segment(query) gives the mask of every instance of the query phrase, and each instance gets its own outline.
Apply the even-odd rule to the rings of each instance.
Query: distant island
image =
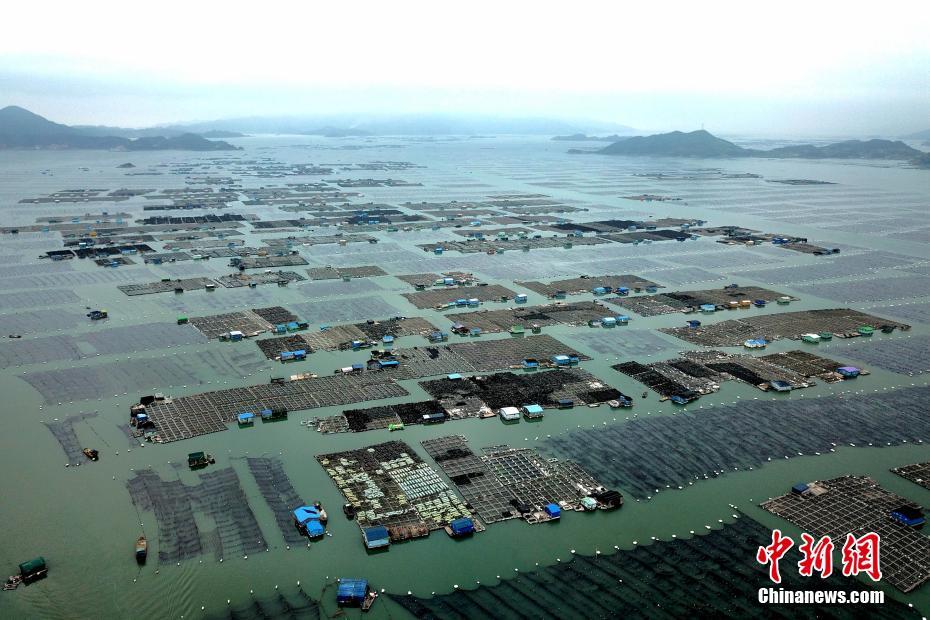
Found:
[[[105,135],[105,127],[74,127],[52,122],[19,106],[8,106],[0,110],[0,149],[100,149],[130,151],[164,150],[215,151],[237,150],[241,148],[222,141],[212,141],[193,133],[172,134],[167,136],[156,135],[131,138],[114,135]]]
[[[372,136],[372,132],[360,129],[329,126],[325,126],[314,130],[300,132],[305,135],[320,136],[331,138],[358,137],[363,137]]]
[[[927,154],[899,141],[875,139],[865,141],[851,140],[821,146],[803,145],[781,147],[769,150],[747,149],[715,136],[703,129],[687,133],[678,131],[662,134],[626,138],[595,151],[569,151],[576,153],[583,152],[612,155],[672,157],[730,158],[741,157],[776,158],[901,160],[913,162],[917,165],[926,160]]]
[[[556,141],[587,141],[610,142],[616,142],[627,139],[629,136],[622,136],[615,134],[601,137],[599,136],[590,136],[580,133],[569,135],[555,136],[550,139]]]

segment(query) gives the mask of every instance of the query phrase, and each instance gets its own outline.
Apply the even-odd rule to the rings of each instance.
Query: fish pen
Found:
[[[307,260],[299,255],[289,254],[282,256],[249,256],[240,258],[235,266],[241,269],[268,269],[292,266],[299,266],[308,264]]]
[[[356,509],[356,521],[360,528],[378,525],[391,529],[400,526],[426,526],[429,531],[439,529],[456,518],[471,516],[470,512],[462,501],[430,465],[426,463],[404,442],[393,441],[355,450],[321,455],[316,457],[336,486]],[[403,527],[396,532],[403,533]]]
[[[483,459],[471,451],[464,436],[456,435],[441,437],[421,442],[426,451],[463,496],[468,506],[474,510],[483,523],[490,524],[509,519],[520,517],[520,512],[515,508],[516,499],[512,491],[503,485],[490,469]]]
[[[924,462],[891,469],[890,471],[912,482],[921,486],[926,489],[930,490],[930,462]]]
[[[508,309],[458,313],[448,315],[449,319],[464,326],[465,329],[479,328],[483,332],[492,333],[506,331],[515,325],[521,325],[527,328],[536,325],[543,327],[555,325],[586,325],[591,321],[599,321],[605,317],[614,315],[612,311],[597,302],[562,303]]]
[[[319,420],[317,430],[324,433],[339,432],[358,432],[388,428],[392,425],[412,425],[424,423],[425,416],[441,413],[445,419],[448,414],[438,401],[432,400],[359,409],[345,410],[342,414]]]
[[[71,415],[63,419],[52,421],[44,421],[43,423],[53,435],[58,442],[64,452],[70,466],[79,466],[87,461],[87,457],[83,454],[83,448],[78,439],[74,426],[77,423],[97,416],[97,412],[82,412],[82,413]]]
[[[302,350],[309,353],[312,349],[306,339],[301,335],[294,335],[270,338],[266,338],[255,340],[256,344],[267,358],[273,360],[278,358],[282,352],[290,352]]]
[[[273,512],[276,523],[286,543],[290,545],[295,545],[304,542],[304,538],[294,524],[293,511],[305,503],[297,493],[285,471],[281,460],[273,457],[247,457],[248,466],[261,494],[269,508]]]
[[[252,311],[239,311],[202,317],[191,317],[188,321],[208,338],[215,339],[234,331],[238,331],[245,335],[253,335],[273,329],[273,325],[268,321]]]
[[[279,271],[269,273],[263,272],[250,274],[238,273],[228,275],[216,278],[216,282],[227,288],[238,288],[248,286],[257,285],[274,284],[285,285],[291,282],[297,282],[306,280],[306,278],[292,271]]]
[[[907,330],[911,326],[850,309],[838,309],[810,310],[795,312],[750,316],[745,318],[726,320],[715,324],[696,327],[662,328],[661,331],[700,346],[739,346],[748,339],[762,338],[770,342],[785,338],[797,340],[805,333],[814,333],[829,332],[840,338],[858,336],[858,327],[869,326],[876,329],[886,326],[896,329]]]
[[[771,618],[770,608],[757,603],[758,590],[772,586],[766,568],[754,562],[746,563],[771,536],[771,531],[744,515],[735,521],[702,535],[638,545],[631,549],[609,554],[574,555],[552,565],[519,572],[495,584],[455,589],[447,594],[427,596],[388,594],[389,598],[416,618],[514,620],[528,618],[568,617],[641,617],[647,609],[670,618],[702,617]],[[855,578],[842,576],[838,570],[827,579],[804,578],[795,570],[782,570],[782,586],[787,590],[841,591],[847,594],[871,588]],[[877,619],[918,620],[920,613],[897,600],[888,598],[884,604],[870,606],[869,614]],[[817,604],[804,606],[804,613],[810,617],[831,617],[840,620],[855,620],[863,613],[850,606]],[[794,566],[802,555],[794,547],[783,560],[783,566]],[[715,578],[703,578],[710,570]]]
[[[623,274],[621,275],[611,275],[580,277],[558,280],[547,283],[532,281],[523,282],[515,281],[516,286],[527,288],[548,297],[552,297],[559,293],[574,294],[590,293],[597,287],[609,288],[612,292],[621,288],[634,289],[645,289],[649,287],[660,287],[660,285],[647,279],[631,274]]]
[[[497,301],[503,299],[513,299],[516,294],[513,290],[498,284],[491,284],[480,287],[445,287],[420,291],[402,293],[402,296],[419,309],[426,309],[451,304],[455,305],[456,300],[461,298],[470,299],[476,299],[480,302]]]
[[[391,379],[374,373],[314,377],[278,383],[262,384],[209,392],[155,402],[145,409],[157,430],[157,441],[170,442],[228,429],[228,424],[236,421],[240,412],[274,410],[296,411],[404,396],[408,395],[407,391]]]
[[[217,282],[212,279],[203,277],[192,278],[162,281],[143,284],[126,284],[117,286],[117,289],[129,296],[138,296],[159,293],[198,290],[203,290],[209,285],[215,285]]]
[[[342,279],[346,277],[354,278],[375,277],[389,275],[382,268],[374,265],[365,265],[353,267],[315,267],[306,270],[311,280],[325,280]]]
[[[762,300],[767,303],[772,303],[783,297],[790,297],[783,293],[759,287],[744,286],[692,291],[659,293],[654,295],[608,298],[606,302],[615,304],[642,316],[648,317],[696,310],[706,304],[728,307],[731,302]],[[791,297],[792,302],[798,299]]]
[[[605,485],[645,498],[663,489],[683,487],[733,471],[759,467],[768,462],[802,454],[810,455],[829,452],[839,445],[874,446],[930,441],[930,421],[925,414],[925,404],[930,397],[930,387],[912,387],[870,395],[848,394],[819,398],[756,401],[737,405],[719,405],[669,416],[631,419],[623,425],[573,431],[541,440],[541,452],[576,461]]]
[[[627,397],[617,390],[606,385],[593,375],[581,369],[547,371],[529,374],[519,374],[504,372],[477,377],[466,377],[455,379],[446,378],[420,382],[420,386],[431,396],[437,400],[452,418],[476,417],[484,411],[510,406],[519,407],[526,404],[538,404],[544,407],[556,408],[561,400],[568,399],[580,404],[600,403]]]
[[[479,239],[457,240],[445,240],[427,244],[421,244],[417,246],[426,251],[432,252],[436,247],[441,247],[446,250],[459,252],[463,254],[529,250],[542,249],[562,248],[567,242],[579,246],[590,246],[611,243],[607,239],[596,237],[541,237],[526,239],[513,238],[505,239]]]
[[[838,547],[849,533],[859,536],[865,533],[877,533],[881,539],[881,578],[903,592],[910,592],[930,579],[930,540],[913,527],[896,522],[891,513],[905,508],[922,512],[920,506],[881,487],[870,477],[848,475],[830,480],[810,482],[802,493],[793,491],[760,504],[763,509],[784,519],[815,537],[830,536]]]
[[[273,325],[283,324],[298,321],[298,317],[290,311],[283,307],[279,306],[271,306],[262,308],[252,308],[251,311],[265,321]]]

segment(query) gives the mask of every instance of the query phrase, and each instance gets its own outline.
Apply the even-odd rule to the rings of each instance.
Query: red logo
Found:
[[[842,548],[842,574],[848,577],[864,573],[874,581],[880,581],[882,574],[880,568],[880,536],[876,533],[868,533],[858,537],[848,534]],[[818,540],[806,532],[801,534],[802,543],[798,548],[802,555],[798,565],[800,575],[806,577],[813,576],[814,572],[818,572],[821,578],[828,578],[833,572],[833,558],[834,544],[829,536],[825,536]],[[792,538],[783,535],[780,530],[776,529],[772,531],[772,539],[770,545],[758,547],[756,559],[760,564],[768,566],[770,580],[776,584],[781,583],[779,562],[794,545]]]

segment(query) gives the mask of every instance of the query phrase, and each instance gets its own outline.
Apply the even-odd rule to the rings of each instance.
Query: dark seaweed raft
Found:
[[[771,586],[766,569],[754,561],[757,548],[770,540],[771,531],[744,516],[734,523],[706,535],[672,541],[661,541],[606,556],[574,556],[571,561],[527,572],[493,586],[479,586],[429,598],[389,594],[389,598],[420,619],[445,619],[590,618],[857,618],[862,616],[862,607],[834,605],[762,605],[756,602],[758,589]],[[836,572],[827,579],[801,577],[795,566],[801,555],[793,548],[782,561],[782,586],[786,590],[840,590],[846,592],[868,588],[865,584]],[[919,618],[919,613],[892,599],[888,599],[884,605],[869,605],[868,616],[876,618]]]
[[[300,585],[294,589],[276,587],[270,595],[266,597],[251,595],[247,601],[235,602],[223,608],[222,612],[209,613],[204,617],[210,620],[266,620],[272,618],[286,618],[294,620],[317,620],[323,617],[319,603],[306,593]]]
[[[646,497],[667,486],[681,486],[738,468],[757,467],[770,458],[829,451],[835,444],[898,444],[904,441],[930,441],[930,418],[926,414],[926,404],[930,396],[930,387],[902,388],[873,396],[849,395],[821,398],[764,401],[706,408],[698,412],[686,411],[674,416],[632,420],[624,424],[576,431],[546,439],[543,450],[575,461],[608,487],[620,489],[637,497]]]
[[[98,416],[96,412],[88,412],[70,416],[58,421],[43,422],[59,443],[68,459],[68,465],[80,465],[87,461],[87,457],[84,456],[81,445],[74,429],[74,423]]]
[[[303,542],[303,538],[294,525],[292,511],[305,504],[297,493],[284,470],[280,459],[264,457],[257,458],[249,457],[247,459],[250,471],[264,499],[274,514],[277,525],[286,543],[291,544],[298,544]]]
[[[138,510],[154,512],[158,526],[158,557],[161,564],[174,563],[212,551],[217,560],[228,554],[239,555],[267,551],[266,543],[236,474],[231,467],[200,474],[200,483],[191,487],[178,480],[164,480],[152,470],[141,470],[126,483],[132,500]],[[214,523],[215,528],[208,531],[201,531],[195,518],[197,512]]]

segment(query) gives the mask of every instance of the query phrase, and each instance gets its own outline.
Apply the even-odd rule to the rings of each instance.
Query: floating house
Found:
[[[615,327],[617,324],[617,317],[603,317],[600,321],[601,325],[606,328]]]
[[[385,360],[377,360],[377,368],[382,369],[396,368],[400,365],[398,360],[394,359],[389,359]]]
[[[43,556],[39,556],[31,560],[18,565],[22,582],[27,584],[45,577],[48,571],[47,564]]]
[[[393,344],[395,339],[394,336],[390,335],[387,335],[383,336],[382,341],[385,345],[389,345]]]
[[[559,399],[557,405],[558,409],[570,409],[574,407],[574,402],[572,399],[565,398]]]
[[[844,366],[837,369],[837,373],[841,375],[845,379],[849,379],[858,377],[862,371],[859,368],[851,366]]]
[[[237,414],[237,419],[239,427],[247,427],[254,426],[254,422],[255,414],[251,412],[245,412]]]
[[[554,503],[548,503],[543,509],[547,516],[552,520],[560,519],[561,515],[561,509],[558,504]]]
[[[516,295],[515,296],[515,302],[519,304],[527,303],[528,297],[526,294],[518,294]]]
[[[467,517],[463,517],[451,521],[446,531],[453,537],[462,537],[470,535],[476,531],[473,520]]]
[[[527,419],[540,419],[544,416],[544,412],[543,407],[537,404],[529,404],[522,407],[524,415]]]
[[[344,578],[339,580],[337,591],[337,604],[340,606],[361,606],[365,601],[369,593],[368,580],[355,578],[349,579]]]
[[[390,536],[387,528],[382,526],[374,526],[372,527],[364,528],[362,532],[365,546],[369,549],[375,549],[387,547],[390,545]]]
[[[874,328],[870,326],[861,326],[856,330],[860,336],[867,337],[871,337],[874,333]]]
[[[295,524],[299,531],[311,538],[321,538],[325,533],[325,528],[322,523],[322,513],[318,508],[311,506],[301,506],[293,511]]]
[[[697,328],[701,326],[701,322],[698,320],[690,320],[686,322],[687,326],[688,327],[693,329]]]
[[[925,524],[926,520],[921,509],[912,506],[904,505],[890,512],[891,518],[903,525],[915,528],[921,528]]]
[[[713,304],[701,304],[699,307],[700,311],[704,313],[714,313],[716,310],[716,306]]]
[[[435,413],[425,414],[422,417],[423,423],[426,424],[441,423],[445,421],[446,415],[444,412],[433,412]]]
[[[793,388],[791,384],[785,381],[779,380],[772,380],[768,382],[772,389],[778,392],[790,392]]]
[[[515,407],[502,407],[499,411],[500,418],[504,421],[518,421],[520,418],[520,410]]]
[[[524,369],[537,369],[539,366],[539,361],[533,358],[527,358],[522,361],[522,365]]]
[[[804,342],[811,343],[815,344],[820,342],[821,337],[817,334],[810,333],[801,335],[801,340]]]
[[[743,342],[743,347],[750,349],[760,349],[765,348],[768,344],[766,340],[762,339],[749,339]]]

